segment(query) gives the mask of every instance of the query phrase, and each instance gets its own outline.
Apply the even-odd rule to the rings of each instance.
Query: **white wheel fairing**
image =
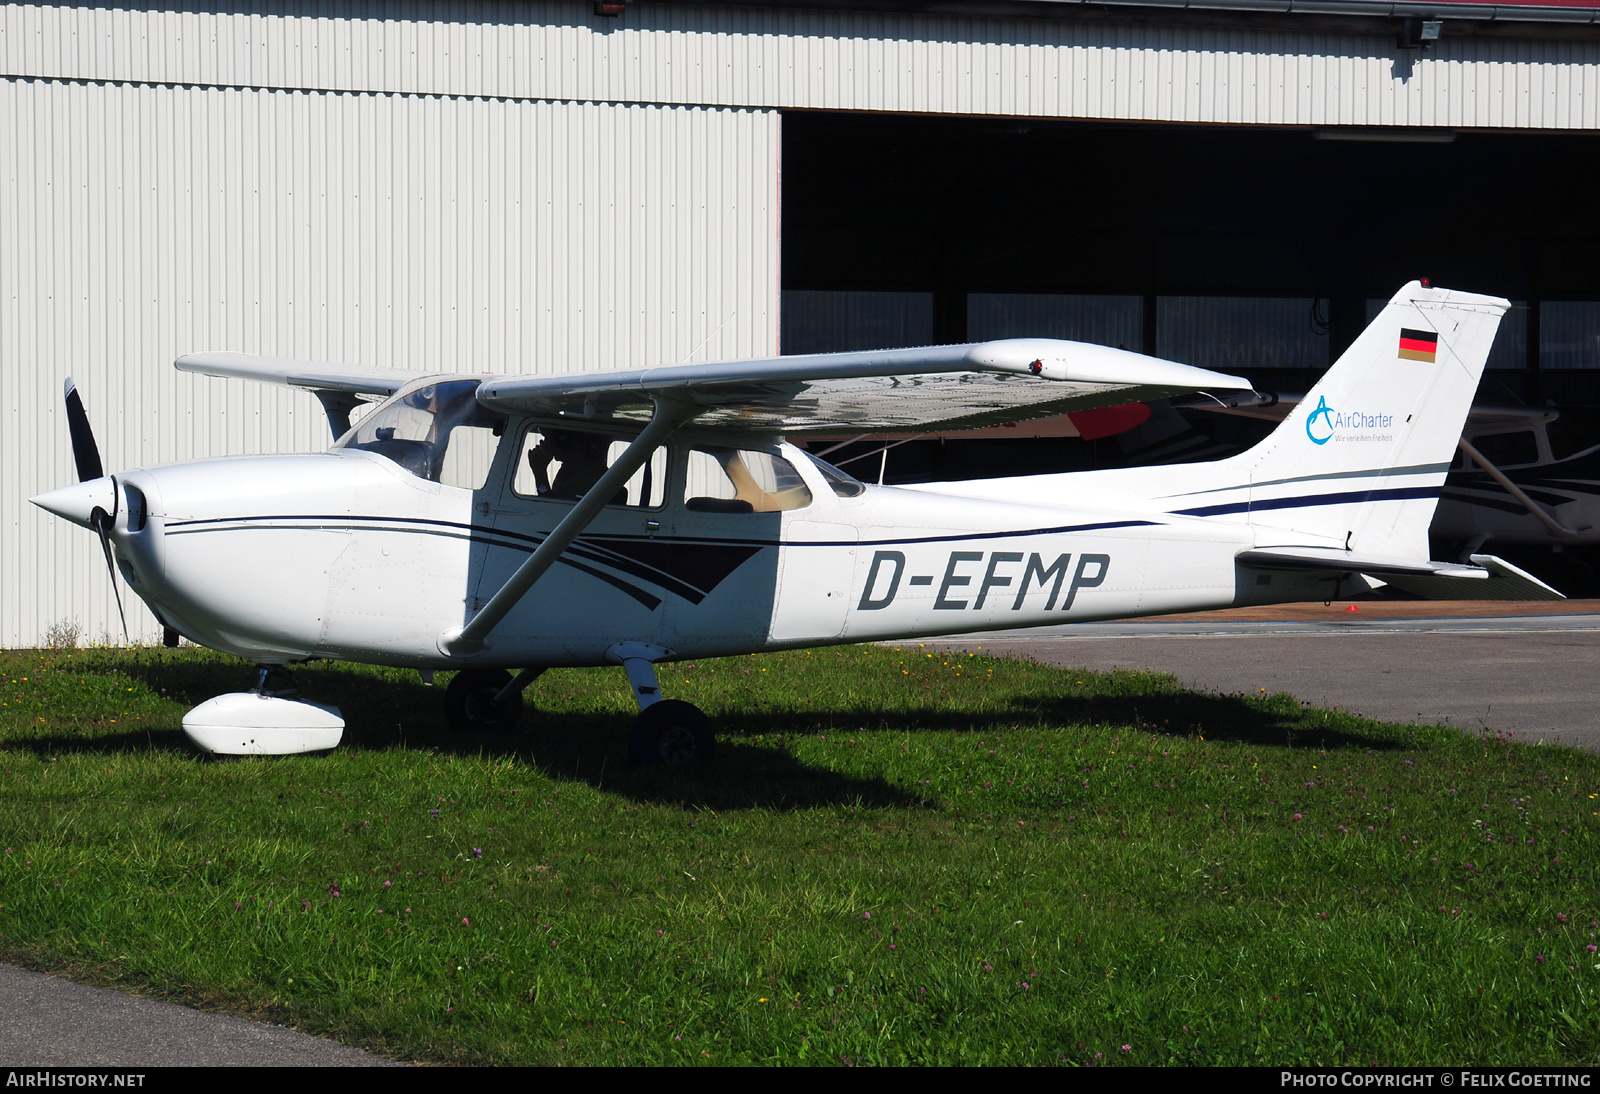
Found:
[[[326,750],[337,746],[342,738],[344,721],[337,707],[264,695],[254,692],[220,695],[192,709],[183,718],[184,731],[197,747],[214,754],[235,755],[283,755]]]

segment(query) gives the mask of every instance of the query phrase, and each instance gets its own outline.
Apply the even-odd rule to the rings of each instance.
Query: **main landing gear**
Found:
[[[672,768],[703,767],[710,763],[715,751],[715,740],[708,717],[692,704],[679,700],[659,700],[642,710],[634,722],[629,739],[630,760],[636,765]]]
[[[629,733],[629,758],[635,766],[677,769],[707,766],[713,758],[716,743],[709,719],[701,710],[686,701],[662,699],[654,662],[670,653],[658,647],[630,643],[611,649],[611,658],[623,666],[640,711]],[[445,692],[446,722],[456,731],[510,732],[518,725],[522,711],[522,691],[542,673],[544,668],[525,669],[515,677],[504,669],[470,669],[458,671]]]
[[[640,710],[629,735],[630,760],[638,766],[678,769],[707,766],[711,761],[715,750],[715,740],[708,717],[695,706],[685,701],[661,699],[654,662],[668,651],[640,644],[627,644],[611,650],[612,658],[622,663]]]
[[[523,706],[522,691],[543,673],[543,668],[524,669],[515,678],[505,669],[469,669],[458,672],[446,689],[445,710],[447,724],[455,731],[509,732],[519,724]]]

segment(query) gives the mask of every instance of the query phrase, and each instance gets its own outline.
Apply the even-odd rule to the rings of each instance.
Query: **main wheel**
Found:
[[[511,674],[503,669],[460,670],[446,689],[445,702],[446,721],[452,730],[508,731],[516,727],[520,721],[523,703],[521,692],[515,692],[497,704],[495,698],[512,680]]]
[[[671,768],[701,767],[709,764],[714,753],[715,740],[708,717],[692,704],[679,700],[661,700],[644,709],[638,716],[630,733],[630,758],[635,765]]]

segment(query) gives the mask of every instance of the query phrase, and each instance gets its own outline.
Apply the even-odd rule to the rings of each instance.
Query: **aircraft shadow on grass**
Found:
[[[329,666],[302,673],[306,697],[339,705],[348,715],[342,750],[381,750],[408,747],[521,759],[560,779],[587,783],[641,801],[672,802],[717,809],[804,809],[823,805],[908,806],[923,801],[880,777],[851,775],[804,763],[781,745],[752,738],[871,731],[997,733],[1019,726],[1139,726],[1167,736],[1290,748],[1386,750],[1412,746],[1381,730],[1365,733],[1353,728],[1300,726],[1295,719],[1234,695],[1180,691],[1133,696],[1031,697],[978,716],[934,709],[887,712],[867,707],[727,714],[717,719],[725,745],[712,769],[683,772],[632,769],[626,759],[630,714],[609,711],[552,713],[537,709],[537,689],[516,733],[453,733],[443,724],[440,689]],[[255,674],[245,666],[157,663],[123,666],[127,675],[177,703],[192,706],[222,691],[249,689]],[[164,749],[189,751],[185,737],[174,727],[92,735],[54,733],[13,740],[8,745],[41,754],[141,752]]]

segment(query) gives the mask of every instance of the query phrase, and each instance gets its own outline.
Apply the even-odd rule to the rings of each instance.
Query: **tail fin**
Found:
[[[1503,299],[1425,287],[1415,281],[1403,287],[1277,429],[1254,448],[1224,462],[1249,475],[1248,523],[1258,528],[1257,544],[1328,546],[1368,555],[1427,559],[1428,527],[1501,318],[1510,305]]]

